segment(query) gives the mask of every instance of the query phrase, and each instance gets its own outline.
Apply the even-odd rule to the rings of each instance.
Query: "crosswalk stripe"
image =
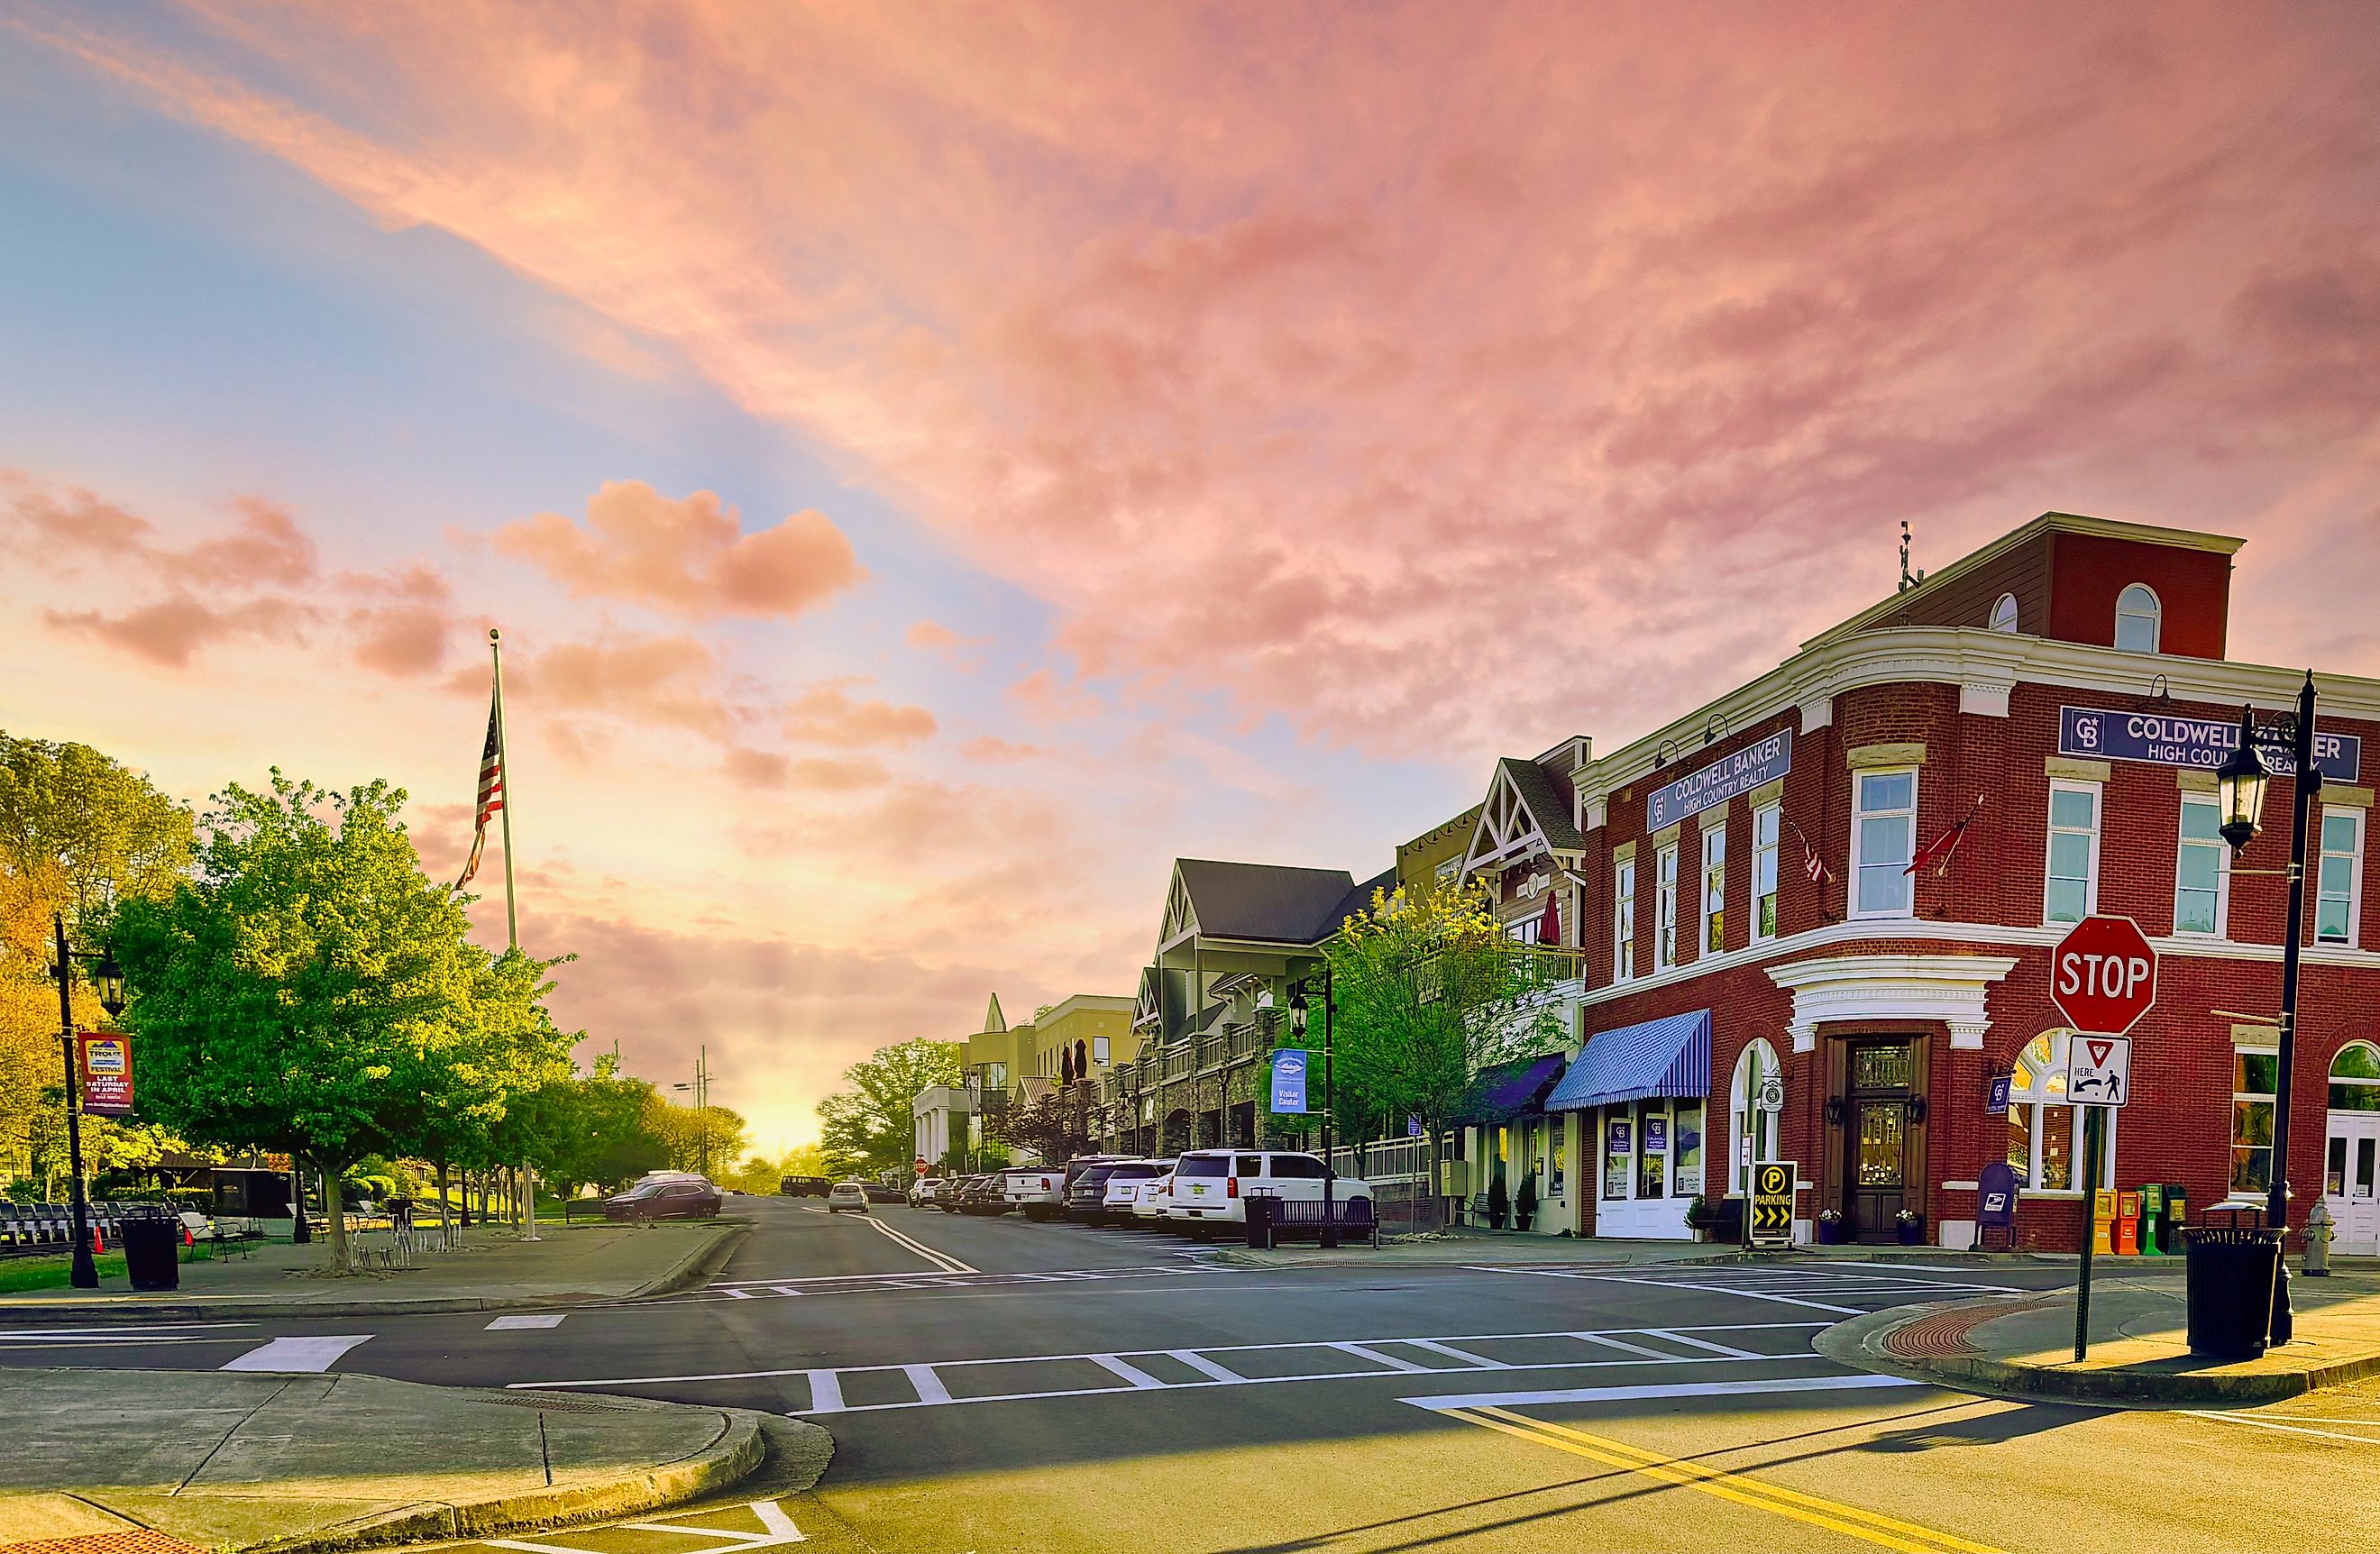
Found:
[[[842,1411],[844,1403],[839,1376],[834,1369],[811,1369],[804,1372],[811,1390],[811,1413],[829,1413]]]
[[[919,1402],[939,1403],[952,1402],[948,1390],[930,1365],[906,1365],[900,1367],[917,1391]]]
[[[1333,1342],[1330,1347],[1352,1356],[1381,1365],[1394,1370],[1404,1372],[1429,1372],[1433,1368],[1398,1358],[1360,1343],[1351,1342]]]
[[[1192,1350],[1171,1350],[1163,1352],[1172,1358],[1216,1381],[1231,1384],[1249,1379]]]
[[[1425,1339],[1405,1339],[1394,1341],[1400,1344],[1437,1353],[1463,1362],[1470,1366],[1486,1369],[1506,1368],[1503,1363],[1492,1361],[1475,1354],[1439,1341]]]
[[[1647,1336],[1657,1337],[1678,1344],[1730,1358],[1745,1359],[1756,1357],[1753,1353],[1732,1346],[1714,1342],[1694,1336],[1660,1329],[1646,1329]]]
[[[316,1335],[274,1338],[257,1348],[225,1364],[219,1368],[225,1371],[299,1372],[324,1372],[347,1351],[369,1341],[372,1334],[338,1336]]]
[[[1087,1356],[1090,1361],[1122,1378],[1135,1389],[1160,1388],[1167,1385],[1157,1378],[1112,1354],[1096,1354]]]

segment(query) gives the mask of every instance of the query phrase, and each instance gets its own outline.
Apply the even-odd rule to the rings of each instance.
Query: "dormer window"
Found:
[[[2144,584],[2136,583],[2124,588],[2117,601],[2114,646],[2119,650],[2152,653],[2158,652],[2161,631],[2161,604],[2155,592]]]
[[[1988,627],[1993,631],[2012,634],[2018,632],[2019,612],[2018,602],[2013,593],[2003,593],[1995,603],[1989,615]]]

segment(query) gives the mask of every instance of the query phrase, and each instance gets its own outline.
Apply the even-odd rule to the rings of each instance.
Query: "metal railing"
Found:
[[[1427,1181],[1433,1159],[1428,1139],[1404,1138],[1336,1148],[1331,1152],[1330,1164],[1335,1173],[1355,1177],[1374,1185],[1389,1183]]]

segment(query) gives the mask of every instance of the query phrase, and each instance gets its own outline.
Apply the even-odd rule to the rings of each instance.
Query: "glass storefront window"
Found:
[[[2274,1096],[2277,1083],[2277,1053],[2235,1050],[2235,1074],[2231,1130],[2231,1189],[2238,1194],[2263,1194],[2270,1189]]]
[[[1699,1101],[1681,1100],[1676,1105],[1674,1127],[1672,1194],[1682,1198],[1702,1193],[1704,1175],[1704,1104]]]
[[[1635,1198],[1654,1199],[1665,1196],[1669,1160],[1670,1120],[1667,1100],[1648,1100],[1641,1103]]]
[[[1551,1135],[1550,1197],[1561,1197],[1565,1191],[1566,1139],[1568,1125],[1566,1118],[1556,1118],[1550,1123]]]
[[[1633,1160],[1633,1123],[1626,1107],[1621,1106],[1607,1109],[1604,1124],[1604,1167],[1601,1196],[1606,1200],[1620,1201],[1628,1199]]]

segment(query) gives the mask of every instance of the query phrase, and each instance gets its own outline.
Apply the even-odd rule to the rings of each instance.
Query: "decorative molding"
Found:
[[[1760,785],[1749,792],[1748,798],[1750,807],[1756,809],[1765,806],[1781,803],[1785,785],[1785,778],[1780,776]]]
[[[1873,744],[1847,748],[1845,754],[1846,767],[1854,770],[1923,765],[1926,758],[1926,747],[1923,742],[1896,742]]]
[[[2230,1038],[2235,1049],[2254,1051],[2272,1051],[2277,1050],[2278,1034],[2277,1026],[2252,1023],[2233,1023],[2230,1027]]]
[[[1717,829],[1724,829],[1730,806],[1725,802],[1720,802],[1698,812],[1696,818],[1699,833]]]
[[[2178,789],[2183,792],[2216,794],[2219,788],[2218,779],[2213,770],[2180,768],[2176,772]]]
[[[1801,700],[1796,708],[1800,731],[1805,733],[1830,725],[1832,721],[1833,698],[1827,695],[1819,695]]]
[[[1973,1192],[1981,1190],[1979,1181],[1944,1181],[1938,1184],[1943,1190]]]
[[[1657,852],[1662,848],[1675,844],[1680,837],[1681,822],[1673,822],[1645,838],[1646,846]]]
[[[2111,779],[2112,765],[2109,761],[2058,756],[2045,757],[2044,767],[2046,776],[2055,779],[2105,783]]]
[[[2010,699],[2013,687],[2013,682],[1961,682],[1960,688],[1960,711],[1966,714],[2004,719],[2008,717]]]
[[[1583,832],[1596,831],[1608,823],[1608,798],[1601,796],[1585,799],[1583,807],[1583,821],[1581,828]]]
[[[1632,840],[1619,844],[1612,849],[1612,863],[1615,868],[1633,861],[1638,844],[1636,841]]]
[[[2372,786],[2340,783],[2325,780],[2317,793],[2319,801],[2324,807],[2357,808],[2369,809],[2374,806],[2374,791]]]
[[[1911,953],[1839,956],[1794,962],[1767,968],[1770,980],[1794,995],[1794,1011],[1789,1026],[1797,1050],[1811,1050],[1822,1024],[1849,1021],[1937,1020],[1950,1027],[1954,1048],[1967,1046],[1962,1034],[1977,1048],[1989,1024],[1985,1004],[1986,989],[2016,966],[2016,957]]]

